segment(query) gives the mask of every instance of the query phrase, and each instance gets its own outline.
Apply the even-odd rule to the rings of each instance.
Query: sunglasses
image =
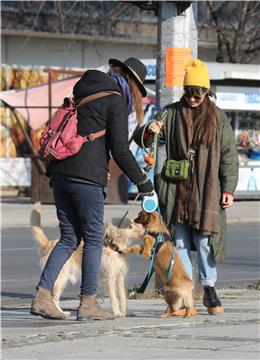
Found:
[[[187,93],[184,93],[184,96],[188,98],[193,98],[197,101],[199,101],[205,96],[203,95],[204,96],[195,95]]]

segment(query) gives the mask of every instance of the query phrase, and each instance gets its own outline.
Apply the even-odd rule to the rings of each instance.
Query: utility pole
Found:
[[[185,66],[190,59],[197,57],[197,3],[175,1],[158,1],[158,26],[157,47],[156,70],[156,102],[157,108],[161,108],[168,104],[178,101],[182,95],[183,91],[183,79]],[[154,171],[154,176],[161,173],[162,168],[166,155],[166,149],[164,144],[157,143],[156,163]],[[155,289],[162,289],[163,284],[160,278],[155,273]]]
[[[179,100],[182,95],[183,89],[182,82],[184,74],[184,68],[190,57],[197,58],[197,3],[177,1],[159,1],[157,10],[158,18],[157,52],[156,65],[156,104],[157,108],[161,108],[166,105]],[[161,173],[162,168],[166,155],[165,146],[157,145],[157,159],[154,171],[155,175]]]
[[[193,1],[140,1],[131,3],[138,6],[144,10],[153,10],[158,17],[157,53],[156,62],[156,107],[159,109],[168,104],[178,101],[182,95],[183,91],[183,84],[184,70],[187,63],[191,58],[197,58],[197,2]],[[156,162],[154,170],[154,176],[160,174],[166,155],[165,145],[160,145],[158,142],[157,147]],[[155,276],[155,288],[160,289],[164,286],[156,273]]]
[[[158,1],[158,25],[157,48],[157,62],[156,99],[158,107],[162,107],[168,104],[179,100],[182,94],[182,77],[186,63],[190,57],[197,58],[197,4],[178,1]]]

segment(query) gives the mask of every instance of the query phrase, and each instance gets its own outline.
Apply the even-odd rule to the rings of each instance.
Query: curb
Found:
[[[244,223],[255,223],[260,222],[260,217],[252,217],[248,218],[239,218],[227,219],[227,224]]]
[[[227,220],[227,225],[231,224],[254,223],[260,223],[260,217],[252,217],[248,218],[235,218]],[[24,223],[16,223],[9,224],[5,223],[1,223],[1,228],[4,229],[9,229],[26,228],[30,228],[30,224],[28,223],[24,224]],[[58,220],[55,219],[55,222],[44,222],[43,227],[48,228],[53,228],[57,227],[58,229]]]

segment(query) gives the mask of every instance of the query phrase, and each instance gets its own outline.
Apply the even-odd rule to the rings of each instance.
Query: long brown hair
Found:
[[[209,146],[213,141],[217,133],[218,129],[217,118],[216,107],[209,97],[210,96],[217,97],[211,91],[211,90],[206,88],[195,86],[184,86],[184,92],[191,95],[198,96],[205,96],[203,101],[198,108],[192,108],[186,105],[184,108],[184,116],[188,116],[191,120],[195,120],[194,121],[193,144],[195,145],[203,144]],[[194,111],[196,114],[194,119]]]
[[[127,80],[130,90],[132,97],[132,101],[134,110],[136,114],[136,118],[137,122],[139,125],[143,123],[144,115],[144,113],[142,101],[142,95],[136,82],[131,76],[120,67],[118,66],[111,66],[110,69],[111,70],[117,73],[119,73]]]

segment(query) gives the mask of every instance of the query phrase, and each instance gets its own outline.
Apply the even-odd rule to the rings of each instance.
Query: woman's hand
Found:
[[[159,134],[164,124],[164,122],[160,121],[152,121],[149,125],[147,129],[148,133],[155,134]]]
[[[233,194],[229,193],[224,193],[226,192],[222,193],[222,200],[221,202],[222,208],[230,208],[233,204]]]

